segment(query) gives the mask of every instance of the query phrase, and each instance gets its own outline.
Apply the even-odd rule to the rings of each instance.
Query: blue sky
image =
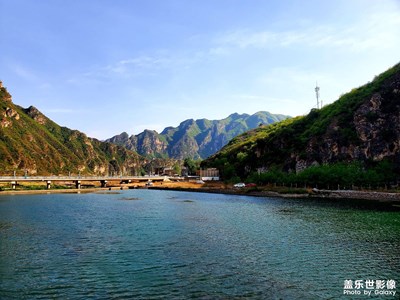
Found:
[[[0,0],[0,78],[13,96],[13,102],[24,107],[35,106],[58,124],[85,132],[88,136],[104,139],[125,131],[134,135],[147,128],[159,131],[168,126],[177,126],[181,121],[191,118],[221,119],[234,112],[251,114],[261,110],[295,116],[305,114],[316,105],[314,88],[317,80],[323,103],[331,103],[344,93],[371,80],[377,75],[400,61],[400,0],[334,0],[330,1],[294,0],[131,0]]]

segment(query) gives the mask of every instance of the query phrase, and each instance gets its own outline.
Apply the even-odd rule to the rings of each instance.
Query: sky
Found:
[[[137,134],[146,129],[160,131],[169,126],[177,126],[186,119],[222,119],[235,112],[251,114],[260,111],[296,116],[306,114],[316,106],[315,86],[317,81],[323,104],[331,103],[353,88],[361,86],[400,61],[400,0],[390,0],[183,0],[0,0],[0,79],[13,97],[13,102],[23,107],[34,106],[59,125],[82,131],[92,138],[105,139],[125,131],[129,134]]]

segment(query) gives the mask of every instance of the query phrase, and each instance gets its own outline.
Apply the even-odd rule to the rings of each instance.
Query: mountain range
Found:
[[[11,176],[14,172],[18,175],[99,174],[137,174],[142,173],[150,157],[161,159],[207,158],[202,162],[202,167],[215,167],[219,169],[223,178],[236,177],[244,178],[252,174],[279,170],[286,173],[282,178],[289,178],[291,174],[300,174],[314,166],[359,163],[360,176],[364,176],[363,170],[374,168],[369,182],[373,182],[379,172],[389,178],[400,178],[400,64],[397,64],[368,83],[342,96],[335,102],[320,109],[312,109],[308,115],[292,118],[282,115],[273,115],[266,112],[259,112],[253,115],[235,113],[222,120],[192,119],[184,121],[177,127],[167,127],[160,134],[155,131],[147,130],[137,135],[120,134],[104,142],[88,137],[84,133],[58,125],[32,106],[25,109],[13,103],[11,96],[0,80],[0,175]]]
[[[128,136],[126,132],[105,141],[100,141],[79,131],[60,126],[51,120],[33,106],[23,108],[13,103],[11,96],[0,80],[0,175],[7,176],[15,174],[40,175],[95,174],[99,175],[118,174],[141,174],[148,167],[149,157],[164,161],[161,165],[173,166],[173,159],[195,158],[194,159],[204,158],[216,152],[220,149],[235,136],[261,124],[268,124],[288,118],[288,116],[271,114],[267,112],[259,112],[253,115],[235,113],[222,120],[185,120],[177,127],[167,127],[160,134],[152,130],[147,130],[137,135]]]
[[[268,125],[289,118],[289,116],[278,114],[272,114],[265,111],[261,111],[252,115],[235,113],[221,120],[198,119],[198,120],[189,119],[182,122],[176,127],[167,127],[160,134],[153,130],[146,130],[139,134],[130,136],[124,132],[105,141],[119,145],[136,152],[146,157],[168,158],[181,159],[189,158],[194,159],[203,159],[215,153],[228,143],[231,139],[238,135],[261,125]]]

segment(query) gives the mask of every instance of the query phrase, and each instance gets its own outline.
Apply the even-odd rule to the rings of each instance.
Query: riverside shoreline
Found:
[[[241,195],[245,196],[266,197],[291,198],[292,199],[304,199],[321,198],[334,201],[349,200],[357,200],[386,205],[400,210],[400,193],[395,193],[371,191],[338,190],[322,190],[314,189],[309,193],[303,193],[299,194],[293,193],[288,194],[265,190],[254,191],[231,188],[214,189],[212,188],[195,188],[163,187],[150,187],[150,189],[161,190],[168,190],[192,192],[212,193],[223,194]]]
[[[6,190],[0,191],[0,195],[18,195],[68,193],[76,194],[117,191],[119,190],[147,188],[153,190],[180,191],[188,192],[209,193],[225,194],[260,197],[272,197],[300,199],[320,198],[334,200],[360,200],[391,205],[392,206],[400,208],[400,193],[396,193],[372,191],[338,190],[327,190],[313,189],[306,193],[281,193],[264,189],[255,190],[247,189],[240,189],[222,185],[211,187],[195,185],[188,185],[184,183],[171,185],[159,185],[147,187],[143,186],[123,186],[119,187],[115,186],[102,188],[103,187],[98,187],[78,189],[63,189],[15,190]]]
[[[186,191],[210,193],[229,194],[242,195],[257,196],[264,197],[262,196],[289,198],[308,198],[312,197],[317,198],[325,198],[338,199],[342,198],[347,199],[371,200],[384,201],[395,201],[400,203],[400,193],[395,193],[371,191],[340,190],[320,190],[314,189],[309,193],[281,193],[265,190],[255,191],[251,191],[239,189],[229,188],[216,189],[210,188],[191,188],[169,187],[161,187],[155,186],[148,189],[165,190]]]

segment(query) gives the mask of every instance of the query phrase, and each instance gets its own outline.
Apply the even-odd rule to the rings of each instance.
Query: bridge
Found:
[[[174,180],[178,180],[183,179],[179,177],[159,176],[126,176],[120,175],[122,176],[0,176],[0,182],[7,182],[11,184],[12,189],[16,189],[17,184],[20,182],[46,182],[46,188],[50,190],[52,182],[73,182],[76,188],[80,190],[82,182],[90,182],[99,181],[101,186],[102,187],[106,187],[108,182],[115,181],[119,181],[121,185],[123,183],[127,183],[145,181],[159,181]]]

